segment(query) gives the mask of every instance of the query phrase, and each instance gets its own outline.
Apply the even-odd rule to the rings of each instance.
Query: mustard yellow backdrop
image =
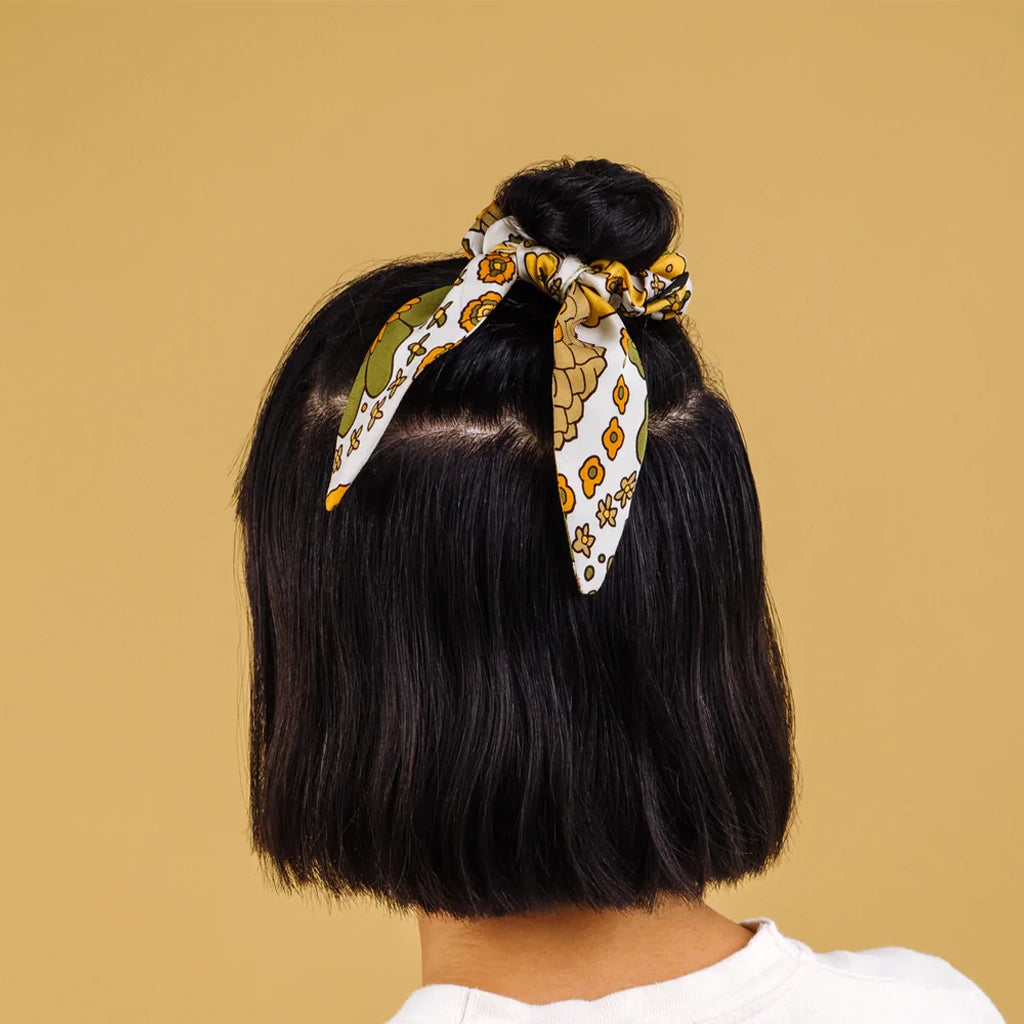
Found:
[[[1024,7],[1011,4],[373,3],[326,4],[5,4],[0,7],[3,574],[0,1016],[11,1022],[327,1022],[380,1024],[420,980],[415,925],[365,904],[336,908],[271,893],[247,847],[245,623],[230,494],[263,386],[303,318],[337,282],[392,256],[452,251],[500,178],[530,162],[566,155],[624,160],[677,187],[686,205],[682,245],[696,282],[690,313],[742,422],[763,503],[768,569],[795,691],[803,788],[793,845],[774,872],[712,900],[732,917],[765,914],[818,949],[905,945],[944,957],[986,989],[1009,1021],[1020,1017],[1021,813],[1021,470]]]

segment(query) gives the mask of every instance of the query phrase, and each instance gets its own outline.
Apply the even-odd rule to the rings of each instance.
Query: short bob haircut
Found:
[[[740,429],[729,404],[714,386],[682,319],[629,318],[626,323],[646,370],[650,432],[630,516],[614,561],[598,593],[580,594],[573,573],[554,469],[552,396],[554,299],[521,280],[472,336],[420,372],[342,503],[328,514],[324,505],[340,417],[364,353],[390,314],[411,297],[455,281],[467,260],[461,255],[393,261],[336,288],[302,326],[268,385],[235,492],[251,626],[250,813],[252,843],[272,882],[287,891],[307,886],[332,896],[369,895],[388,909],[473,917],[519,914],[562,906],[652,909],[661,893],[702,901],[707,887],[761,872],[783,853],[793,812],[796,780],[791,697],[764,571],[759,500]],[[610,257],[639,272],[674,244],[682,216],[662,185],[623,163],[565,158],[525,169],[499,185],[494,201],[546,246],[590,260]],[[483,199],[453,234],[467,230]]]

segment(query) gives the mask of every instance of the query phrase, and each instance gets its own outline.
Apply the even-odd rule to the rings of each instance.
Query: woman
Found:
[[[389,1023],[625,1021],[1001,1021],[986,994],[944,960],[903,948],[817,954],[763,916],[734,923],[705,904],[707,890],[765,871],[785,848],[796,792],[791,698],[764,571],[759,503],[741,431],[679,318],[692,292],[683,256],[667,249],[679,226],[678,208],[661,185],[621,163],[566,159],[526,169],[506,180],[466,234],[460,256],[392,262],[347,284],[312,315],[271,381],[237,492],[252,624],[251,816],[254,847],[286,889],[313,885],[332,894],[370,894],[387,906],[417,913],[424,979]]]

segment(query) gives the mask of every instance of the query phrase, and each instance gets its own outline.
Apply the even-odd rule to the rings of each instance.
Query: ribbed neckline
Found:
[[[792,975],[799,963],[799,945],[781,934],[772,918],[756,917],[738,922],[758,928],[745,946],[717,963],[669,980],[616,991],[593,1000],[572,999],[534,1005],[488,991],[455,984],[435,983],[413,990],[393,1020],[394,1024],[560,1024],[570,1019],[581,1024],[629,1024],[637,1021],[654,1022],[668,1017],[679,1024],[700,1021],[762,999]]]

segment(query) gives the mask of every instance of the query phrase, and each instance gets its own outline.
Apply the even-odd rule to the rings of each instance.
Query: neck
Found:
[[[569,999],[595,999],[621,989],[660,982],[707,967],[738,951],[751,939],[753,931],[726,918],[703,903],[689,903],[673,897],[661,898],[654,912],[568,909],[500,918],[466,919],[417,914],[421,941],[423,985],[445,983],[481,989],[533,1004]]]

